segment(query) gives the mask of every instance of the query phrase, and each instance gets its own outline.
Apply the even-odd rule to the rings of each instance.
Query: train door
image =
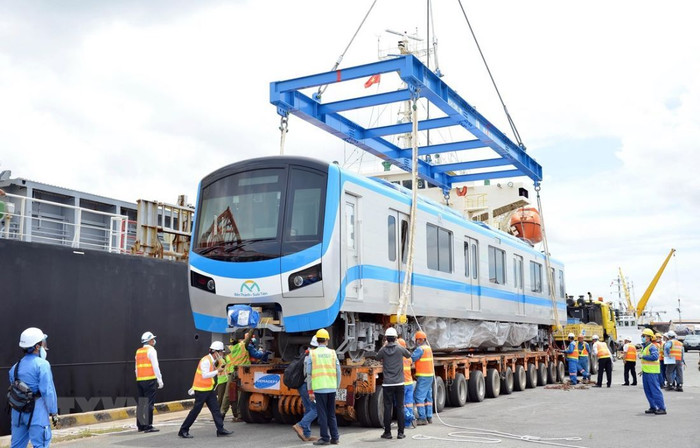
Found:
[[[397,234],[398,242],[398,255],[396,263],[398,274],[396,302],[398,304],[402,287],[403,287],[403,280],[406,270],[408,253],[409,235],[409,215],[397,211],[398,219],[398,230]],[[411,299],[414,294],[410,294]]]
[[[524,280],[524,272],[523,257],[519,255],[514,255],[513,262],[513,270],[514,288],[517,300],[518,306],[518,314],[523,315],[525,314],[525,303]]]
[[[345,193],[344,210],[345,219],[343,220],[344,228],[342,232],[343,246],[345,254],[343,262],[345,266],[344,275],[347,282],[346,291],[346,298],[352,300],[359,300],[362,286],[359,238],[358,197]]]
[[[464,246],[465,270],[466,281],[468,285],[469,295],[471,299],[470,303],[468,303],[468,308],[474,311],[480,311],[481,307],[479,275],[479,252],[478,241],[469,237],[465,237]]]

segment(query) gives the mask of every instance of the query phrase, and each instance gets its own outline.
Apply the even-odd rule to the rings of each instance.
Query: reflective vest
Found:
[[[241,341],[233,345],[229,346],[230,353],[226,356],[226,360],[228,367],[228,373],[234,373],[237,366],[242,365],[250,365],[251,363],[249,354],[247,349],[244,345],[245,341]]]
[[[217,385],[222,384],[224,384],[228,382],[228,368],[230,367],[225,364],[226,360],[225,359],[221,359],[216,363],[219,365],[225,365],[225,368],[220,375],[217,375]]]
[[[636,362],[637,356],[637,350],[636,348],[632,343],[628,344],[628,348],[623,361],[627,361]]]
[[[135,358],[137,377],[137,381],[143,381],[157,379],[151,362],[148,356],[148,352],[152,349],[151,346],[139,348],[136,352]]]
[[[641,355],[642,372],[645,373],[657,374],[660,373],[660,364],[658,360],[654,361],[645,360],[644,356],[650,356],[650,348],[651,344],[647,344],[642,350]]]
[[[433,357],[432,349],[427,344],[420,347],[423,351],[422,356],[415,362],[415,366],[416,376],[430,377],[434,376],[434,372]]]
[[[611,356],[610,352],[606,343],[598,341],[598,342],[594,343],[597,348],[597,358],[600,359],[610,358]]]
[[[411,373],[412,360],[409,358],[404,358],[403,361],[404,383],[404,385],[409,385],[413,384],[412,371]]]
[[[662,362],[664,361],[664,345],[666,345],[662,342],[654,342],[654,344],[657,348],[659,352],[659,361]]]
[[[672,356],[677,361],[681,361],[683,356],[683,344],[679,341],[675,339],[672,339],[672,345],[669,351],[670,356]]]
[[[567,359],[576,360],[578,360],[579,355],[578,352],[575,342],[571,342],[567,351],[570,350],[572,351],[566,354]]]
[[[310,352],[312,366],[311,375],[311,382],[312,390],[331,389],[337,389],[337,379],[338,381],[336,368],[337,358],[335,351],[329,349],[325,346],[320,346]]]
[[[588,348],[588,344],[585,342],[581,342],[583,343],[579,343],[579,350],[578,348],[579,357],[588,357],[589,355]]]
[[[204,378],[201,368],[202,363],[207,359],[210,361],[209,366],[209,372],[214,371],[215,369],[215,361],[211,355],[205,355],[199,362],[195,374],[193,382],[192,389],[196,391],[210,391],[214,388],[215,384],[214,378]]]

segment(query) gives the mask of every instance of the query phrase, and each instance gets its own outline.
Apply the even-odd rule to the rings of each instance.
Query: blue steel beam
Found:
[[[494,159],[488,159],[465,162],[461,162],[445,164],[435,165],[433,167],[434,171],[438,172],[459,171],[494,167],[508,165],[512,164],[509,160],[501,158],[496,158]]]

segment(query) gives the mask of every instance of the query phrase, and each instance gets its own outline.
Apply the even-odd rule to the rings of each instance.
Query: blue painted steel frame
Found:
[[[477,148],[491,148],[499,157],[440,165],[419,159],[418,176],[448,191],[453,183],[507,177],[527,176],[537,184],[543,179],[541,166],[471,106],[412,54],[393,59],[284,81],[270,83],[270,102],[276,106],[280,115],[293,114],[362,149],[407,171],[411,171],[412,153],[410,148],[400,148],[382,137],[411,132],[411,122],[367,129],[342,116],[340,112],[409,100],[414,97],[425,98],[442,111],[445,117],[422,120],[418,122],[418,131],[453,126],[461,126],[473,135],[476,139],[419,147],[419,155],[433,154],[451,151],[465,151]],[[306,96],[299,90],[391,72],[396,72],[409,88],[399,91],[370,95],[322,104],[319,99]],[[507,166],[502,170],[457,175],[457,171],[489,168]]]

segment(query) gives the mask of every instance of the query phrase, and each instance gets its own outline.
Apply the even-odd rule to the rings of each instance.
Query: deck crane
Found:
[[[619,268],[620,284],[621,284],[625,295],[627,311],[633,313],[635,312],[635,307],[632,302],[631,299],[630,291],[620,266]]]
[[[636,311],[636,315],[638,318],[642,316],[642,314],[651,295],[656,286],[668,263],[671,257],[675,253],[675,249],[671,249],[668,255],[658,271],[647,288],[637,305]]]

